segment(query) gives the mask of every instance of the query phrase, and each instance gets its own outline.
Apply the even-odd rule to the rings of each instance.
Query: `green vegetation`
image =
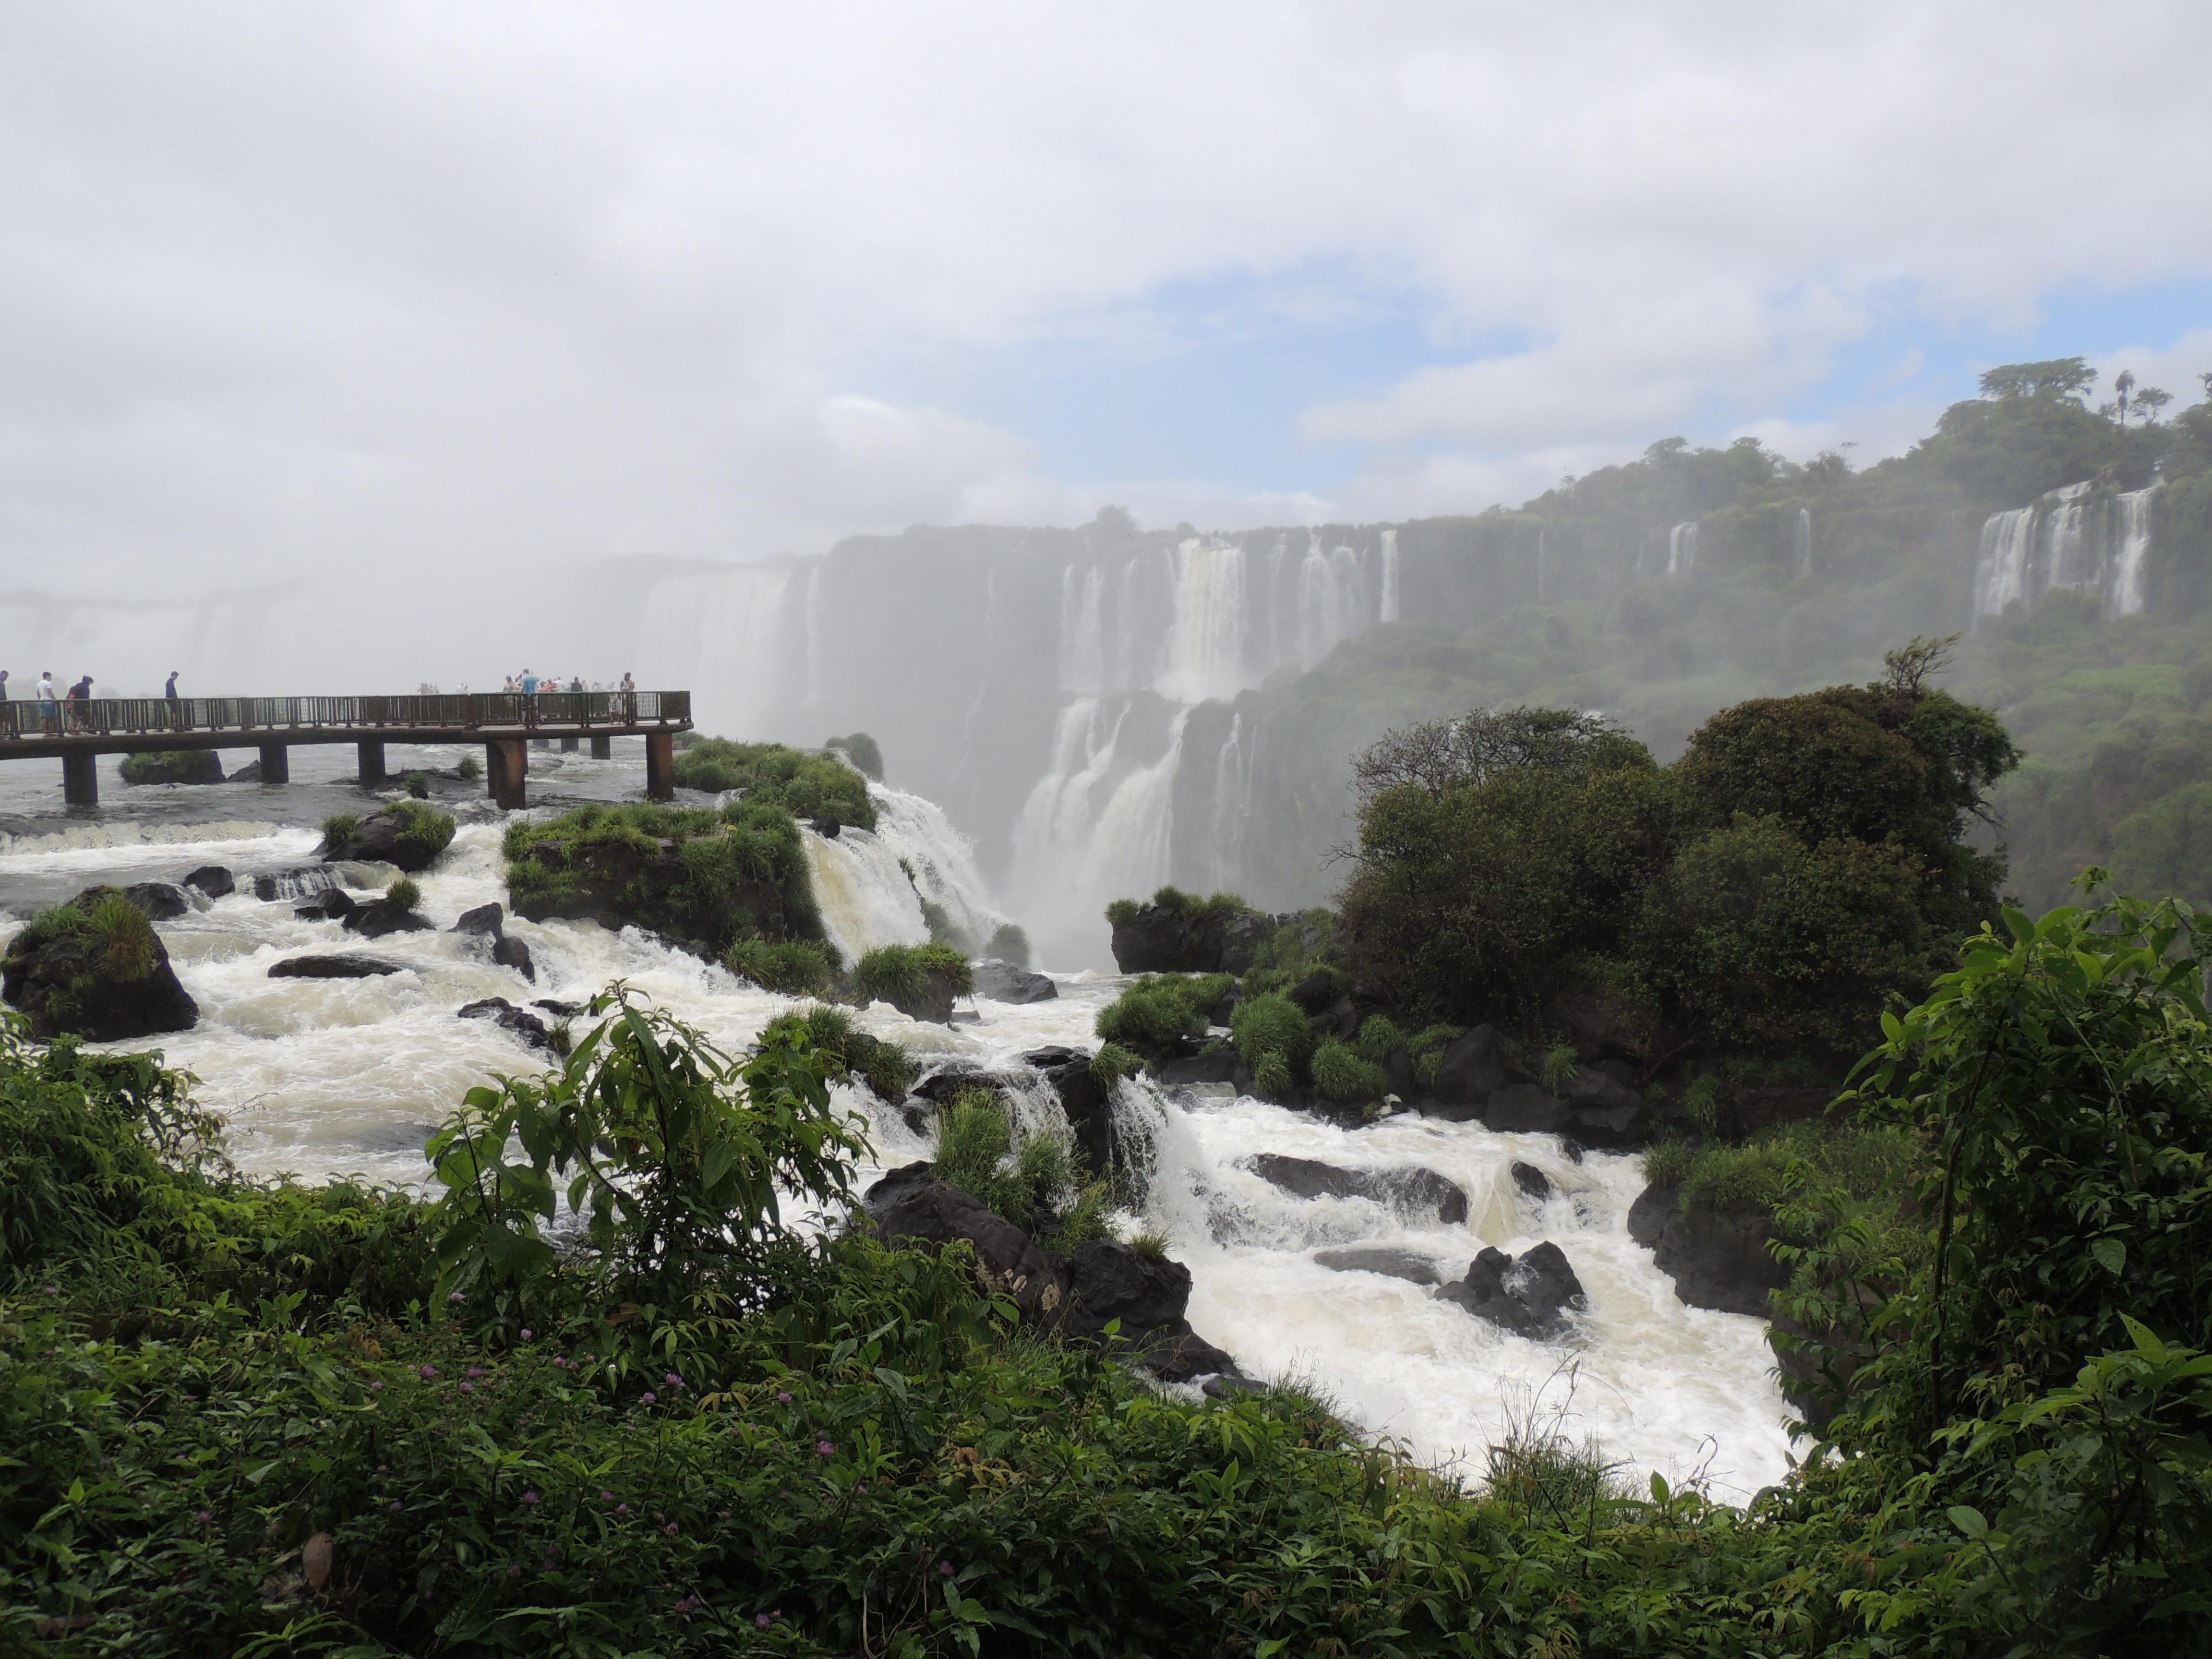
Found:
[[[741,743],[707,738],[686,746],[674,763],[673,781],[680,787],[714,793],[741,789],[746,805],[772,806],[797,817],[831,820],[873,831],[878,820],[864,775],[836,753],[811,754],[780,744]]]
[[[722,963],[733,974],[768,991],[793,995],[826,996],[835,988],[835,972],[831,959],[833,948],[823,941],[799,939],[773,941],[755,936],[737,939],[723,955]]]
[[[859,1078],[882,1100],[896,1104],[907,1098],[919,1072],[918,1063],[896,1043],[882,1041],[860,1029],[848,1010],[823,1004],[812,1004],[778,1018],[763,1032],[763,1047],[783,1046],[809,1051],[820,1058],[831,1079]]]
[[[405,773],[403,778],[403,785],[409,797],[418,799],[428,799],[430,793],[428,774],[417,769]]]
[[[870,779],[881,782],[884,776],[884,761],[880,747],[876,739],[865,732],[856,732],[848,736],[830,738],[823,746],[826,750],[842,751],[850,763]]]
[[[896,945],[880,947],[862,956],[849,975],[852,995],[862,1005],[882,1000],[908,1013],[936,1002],[973,994],[972,964],[962,951],[934,943],[918,946]]]
[[[211,749],[131,753],[119,764],[119,776],[126,785],[163,784],[214,784],[225,781],[219,754]]]
[[[482,763],[472,752],[464,754],[457,763],[455,770],[456,776],[464,781],[472,781],[481,776],[483,773]]]
[[[964,957],[977,955],[975,940],[953,921],[945,908],[934,901],[922,896],[920,900],[920,907],[933,943],[955,950]]]
[[[1333,1037],[1320,1042],[1310,1057],[1310,1067],[1316,1086],[1323,1097],[1340,1104],[1361,1104],[1378,1100],[1389,1088],[1389,1076],[1380,1065],[1364,1060],[1353,1047]]]
[[[386,891],[384,896],[393,908],[404,912],[413,912],[420,906],[422,895],[419,886],[410,877],[402,876],[394,881]]]
[[[1164,885],[1156,890],[1149,902],[1150,906],[1170,910],[1190,921],[1212,916],[1231,916],[1249,911],[1252,908],[1234,893],[1217,893],[1207,898],[1184,892],[1170,885]],[[1121,925],[1133,920],[1146,907],[1133,898],[1110,901],[1105,914],[1109,924]]]
[[[325,847],[335,848],[350,840],[358,830],[361,822],[359,815],[349,812],[341,812],[329,815],[322,821],[321,829]]]
[[[1173,1048],[1182,1038],[1204,1036],[1212,1022],[1212,1012],[1237,982],[1231,975],[1141,975],[1097,1016],[1095,1028],[1098,1036],[1136,1050],[1157,1060]]]
[[[93,975],[129,984],[142,981],[152,973],[160,957],[159,942],[150,922],[120,889],[107,887],[91,890],[70,902],[38,914],[10,940],[7,955],[11,959],[24,957],[42,946],[61,939],[80,943],[85,949],[88,975],[78,989],[88,992]]]
[[[1925,684],[1948,644],[1918,641],[1890,654],[1882,682],[1744,703],[1714,714],[1670,768],[1599,717],[1559,710],[1482,711],[1389,734],[1354,763],[1361,793],[1357,869],[1343,900],[1344,968],[1392,1007],[1446,1006],[1465,1018],[1505,1020],[1533,1033],[1555,998],[1573,989],[1609,999],[1645,1025],[1647,1057],[1682,1053],[1684,1036],[1702,1050],[1843,1058],[1886,997],[1917,998],[1941,969],[1950,940],[1995,912],[2002,860],[1966,844],[1988,787],[2014,763],[2014,748],[1994,718]],[[1571,1055],[1547,1061],[1548,1083],[1566,1082]]]
[[[1064,1254],[1089,1239],[1111,1237],[1105,1185],[1091,1180],[1079,1153],[1063,1134],[1032,1133],[1013,1147],[1012,1119],[1004,1102],[988,1088],[971,1087],[957,1091],[940,1109],[933,1161],[934,1177],[959,1188],[1037,1239],[1042,1248]]]
[[[643,927],[720,957],[744,939],[819,941],[821,928],[800,833],[787,811],[747,799],[717,809],[676,807],[650,803],[587,805],[550,820],[512,822],[503,837],[509,896],[519,915],[586,916]]]
[[[1471,1488],[1359,1437],[1295,1390],[1188,1405],[1143,1386],[1100,1349],[1026,1335],[958,1245],[933,1255],[794,1231],[779,1194],[839,1202],[860,1146],[831,1109],[805,1019],[734,1060],[665,1016],[608,997],[560,1070],[475,1091],[431,1145],[445,1196],[434,1204],[343,1183],[312,1190],[239,1180],[174,1074],[0,1030],[0,1620],[8,1646],[161,1658],[207,1653],[1164,1653],[1192,1651],[1424,1655],[2159,1655],[2195,1650],[2211,1583],[2212,1025],[2187,915],[2124,902],[1981,933],[1923,1004],[1891,1019],[1861,1094],[1863,1152],[1751,1152],[1697,1178],[1811,1217],[1788,1301],[1843,1392],[1822,1448],[1741,1510],[1659,1478],[1631,1487],[1595,1449],[1540,1421],[1516,1425]],[[1065,1201],[1065,1149],[1008,1157],[998,1102],[968,1099],[944,1159]],[[1850,1250],[1840,1195],[1907,1166],[1918,1176],[1910,1215]],[[549,1235],[561,1192],[585,1221],[571,1246]]]
[[[405,820],[398,841],[417,860],[416,868],[427,864],[450,846],[458,828],[453,817],[412,799],[395,803],[385,810]]]
[[[1024,968],[1030,966],[1031,960],[1031,945],[1025,931],[1017,923],[1003,923],[994,930],[982,954]]]
[[[1144,1064],[1142,1057],[1133,1051],[1109,1041],[1103,1043],[1092,1059],[1089,1069],[1094,1079],[1109,1091],[1122,1079],[1140,1073]]]
[[[1273,992],[1241,1000],[1233,1012],[1230,1029],[1241,1060],[1258,1078],[1270,1057],[1280,1062],[1284,1081],[1270,1092],[1280,1094],[1304,1067],[1313,1052],[1316,1038],[1305,1015],[1286,995]]]

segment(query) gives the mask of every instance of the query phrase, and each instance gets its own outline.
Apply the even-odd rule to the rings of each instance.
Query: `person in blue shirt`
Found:
[[[532,672],[526,668],[522,677],[521,686],[522,693],[526,696],[534,696],[539,683],[538,678]]]

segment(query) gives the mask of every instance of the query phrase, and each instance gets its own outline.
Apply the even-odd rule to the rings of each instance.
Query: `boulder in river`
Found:
[[[197,1024],[198,1007],[177,979],[165,947],[146,914],[122,889],[94,888],[36,917],[10,940],[0,968],[0,997],[27,1015],[33,1036],[43,1039],[69,1034],[95,1042],[115,1042],[191,1029]]]
[[[411,910],[404,908],[387,898],[379,898],[353,908],[342,920],[345,929],[371,939],[386,937],[395,933],[432,931],[433,925]]]
[[[1567,1105],[1539,1085],[1531,1084],[1515,1084],[1491,1093],[1481,1116],[1486,1127],[1496,1133],[1560,1133],[1569,1128],[1572,1115]]]
[[[1011,1297],[1030,1323],[1055,1321],[1066,1303],[1066,1288],[1059,1266],[1024,1232],[963,1189],[933,1179],[924,1185],[905,1185],[873,1206],[873,1218],[883,1237],[939,1246],[963,1239],[970,1243],[988,1289]]]
[[[328,861],[382,861],[411,873],[425,869],[450,845],[455,829],[454,819],[417,800],[398,801],[368,817],[347,822],[348,815],[326,824],[325,839],[318,856]]]
[[[1319,1250],[1313,1258],[1316,1264],[1335,1272],[1361,1272],[1396,1278],[1423,1285],[1437,1285],[1442,1279],[1432,1259],[1415,1252],[1386,1246],[1359,1246]]]
[[[459,1018],[489,1020],[521,1039],[526,1045],[550,1052],[551,1036],[548,1027],[536,1016],[501,998],[489,998],[465,1005],[457,1012]]]
[[[1437,1296],[1456,1303],[1473,1314],[1523,1337],[1541,1340],[1559,1334],[1566,1327],[1570,1312],[1587,1306],[1586,1294],[1563,1251],[1547,1240],[1515,1259],[1493,1247],[1486,1247],[1471,1263],[1465,1277],[1440,1286]]]
[[[1025,1005],[1058,998],[1057,985],[1047,975],[1000,959],[986,957],[973,963],[974,995],[1006,1004]]]
[[[270,969],[268,976],[273,979],[286,978],[338,980],[385,976],[402,971],[398,964],[354,952],[298,956],[280,961]]]
[[[1299,1197],[1312,1198],[1326,1195],[1366,1198],[1411,1218],[1458,1225],[1467,1220],[1470,1209],[1465,1191],[1443,1175],[1420,1165],[1386,1170],[1346,1169],[1318,1161],[1265,1152],[1247,1160],[1247,1166],[1266,1181]]]
[[[347,921],[358,907],[350,894],[341,887],[331,887],[319,890],[295,908],[295,918],[306,921]]]
[[[309,867],[281,873],[256,875],[252,879],[252,890],[257,899],[266,902],[302,898],[343,885],[337,874],[325,867]]]
[[[526,981],[534,984],[537,977],[533,960],[528,946],[523,940],[502,935],[495,941],[493,950],[493,960],[500,965],[512,969],[521,974]]]
[[[1194,1054],[1165,1061],[1156,1069],[1157,1080],[1164,1085],[1236,1082],[1239,1059],[1234,1047],[1222,1042]]]
[[[1092,1073],[1091,1051],[1055,1045],[1028,1052],[1022,1057],[1055,1091],[1073,1130],[1076,1147],[1094,1175],[1103,1176],[1117,1166],[1118,1139],[1113,1120],[1111,1091]],[[1138,1172],[1133,1164],[1123,1173],[1133,1179]],[[1141,1193],[1132,1193],[1132,1202],[1141,1198]]]
[[[495,939],[503,936],[504,908],[499,902],[494,902],[464,911],[450,931],[456,933],[490,937]]]
[[[231,783],[250,782],[258,783],[263,781],[263,769],[258,759],[228,773],[225,781]]]
[[[185,878],[185,884],[196,889],[210,899],[228,896],[235,890],[235,881],[233,872],[226,866],[210,865],[195,869]]]
[[[1774,1237],[1771,1209],[1753,1200],[1693,1205],[1685,1212],[1674,1188],[1653,1188],[1639,1197],[1629,1217],[1630,1234],[1640,1243],[1650,1237],[1654,1247],[1654,1265],[1674,1279],[1676,1297],[1687,1305],[1766,1317],[1771,1314],[1770,1293],[1787,1284],[1791,1270],[1774,1258],[1769,1247]]]
[[[1261,948],[1273,936],[1276,923],[1270,916],[1240,906],[1214,905],[1178,894],[1169,902],[1151,902],[1124,908],[1112,921],[1111,949],[1121,973],[1242,973],[1249,969]]]
[[[219,754],[211,749],[191,750],[130,754],[120,764],[119,775],[125,784],[137,786],[162,785],[214,785],[225,781]]]
[[[180,887],[168,883],[145,882],[118,888],[88,888],[79,894],[72,902],[82,907],[96,901],[104,891],[119,891],[132,906],[150,921],[173,921],[191,913],[191,902]]]
[[[1524,1194],[1540,1202],[1550,1197],[1553,1189],[1549,1180],[1541,1170],[1525,1162],[1515,1160],[1510,1166],[1510,1173],[1516,1186]]]

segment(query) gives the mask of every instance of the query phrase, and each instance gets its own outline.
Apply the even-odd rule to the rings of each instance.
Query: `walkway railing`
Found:
[[[243,744],[267,732],[343,730],[370,737],[383,730],[449,730],[459,741],[484,727],[505,732],[681,725],[690,720],[690,691],[561,692],[319,697],[140,699],[96,699],[43,708],[35,699],[0,702],[0,738],[93,737],[236,732]]]

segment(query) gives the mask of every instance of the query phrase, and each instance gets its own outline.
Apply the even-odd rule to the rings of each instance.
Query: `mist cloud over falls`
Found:
[[[1528,15],[1229,6],[1075,15],[1001,6],[843,7],[735,15],[711,8],[410,7],[362,13],[93,6],[17,13],[0,27],[1,486],[12,590],[242,605],[297,592],[391,626],[433,610],[422,664],[339,629],[295,651],[297,623],[241,632],[207,672],[483,680],[545,651],[500,619],[500,595],[609,553],[750,558],[915,521],[1080,522],[1105,498],[1214,527],[1480,508],[1674,429],[1759,429],[1814,447],[1843,428],[1790,412],[1897,318],[2019,322],[2057,289],[2194,281],[2212,253],[2194,78],[2212,32],[2201,8],[1880,5],[1787,15],[1567,7]],[[1911,386],[1844,399],[1876,404],[1850,430],[1875,446],[1922,427]],[[406,594],[476,581],[465,621]]]

